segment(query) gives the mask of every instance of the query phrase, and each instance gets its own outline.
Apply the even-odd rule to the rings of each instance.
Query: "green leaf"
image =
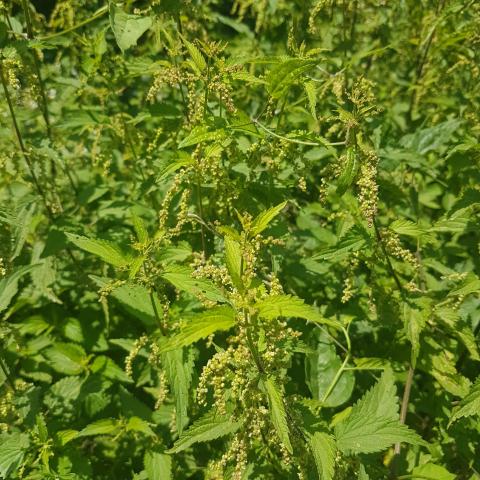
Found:
[[[109,419],[101,419],[92,423],[88,425],[80,431],[77,435],[77,437],[93,436],[98,435],[113,435],[118,433],[121,427],[119,421],[115,419],[107,418]]]
[[[412,346],[411,356],[411,360],[413,367],[416,363],[420,349],[420,336],[425,326],[431,311],[430,305],[426,302],[417,302],[417,304],[406,300],[403,304],[403,322],[406,335]]]
[[[144,458],[144,466],[147,473],[148,480],[172,480],[172,460],[170,456],[165,454],[154,451],[146,451]]]
[[[469,392],[460,402],[458,406],[454,409],[450,419],[449,424],[450,425],[459,419],[465,417],[475,415],[480,415],[480,375],[471,387]]]
[[[458,477],[450,472],[442,466],[431,463],[426,463],[426,464],[418,466],[413,469],[412,474],[409,478],[413,480],[454,480]]]
[[[267,89],[270,95],[274,98],[281,98],[296,81],[298,79],[307,71],[316,65],[318,61],[309,59],[293,58],[288,58],[277,65],[269,72],[266,79],[267,81]]]
[[[67,429],[65,430],[60,430],[56,432],[56,441],[62,446],[66,445],[68,443],[76,438],[79,432],[77,430],[71,429]]]
[[[156,319],[155,310],[152,304],[152,299],[155,304],[157,312],[162,312],[162,307],[156,293],[150,293],[144,286],[128,282],[127,283],[113,289],[109,295],[119,302],[126,311],[142,321],[149,326],[157,323]],[[104,277],[100,277],[93,275],[89,276],[101,289],[114,281]]]
[[[317,99],[317,94],[316,85],[314,81],[308,81],[304,83],[304,85],[305,91],[307,96],[310,112],[312,116],[316,121],[317,119],[316,111]]]
[[[472,360],[480,360],[480,356],[475,335],[470,324],[466,319],[462,317],[457,309],[445,306],[438,307],[433,310],[434,315],[461,341],[468,350]]]
[[[358,475],[358,479],[356,480],[370,480],[370,477],[366,471],[364,465],[362,464],[360,464]]]
[[[115,244],[109,241],[101,239],[92,239],[65,231],[65,234],[69,240],[78,247],[101,258],[104,261],[117,267],[126,267],[133,259],[132,254],[124,252],[122,248]]]
[[[44,416],[41,414],[37,414],[36,419],[36,424],[38,432],[39,440],[43,443],[47,442],[48,438],[49,438],[48,431],[45,421]]]
[[[389,229],[396,233],[400,235],[404,235],[411,236],[415,238],[420,237],[426,233],[425,229],[419,226],[418,224],[407,219],[399,219],[389,224]]]
[[[354,363],[355,365],[354,370],[384,370],[388,365],[388,361],[384,359],[380,358],[372,357],[359,357],[354,359]]]
[[[240,426],[240,422],[233,422],[230,415],[218,415],[212,410],[196,421],[182,434],[171,449],[165,452],[171,454],[181,452],[196,443],[207,442],[223,436],[236,432]]]
[[[128,383],[132,383],[132,379],[126,374],[124,370],[117,365],[112,359],[108,357],[103,355],[98,355],[90,366],[92,372],[97,373],[108,379],[121,382]]]
[[[273,380],[268,377],[264,381],[268,399],[270,415],[273,424],[280,440],[286,448],[288,452],[292,453],[293,451],[289,436],[289,431],[287,422],[287,418],[282,396],[278,390]]]
[[[242,254],[239,243],[228,236],[224,236],[225,254],[225,261],[233,283],[238,290],[243,292],[243,284],[241,276]]]
[[[161,276],[175,286],[179,290],[192,294],[196,296],[203,297],[211,301],[226,302],[226,300],[219,288],[214,285],[211,281],[203,279],[197,279],[192,276],[192,270],[187,267],[176,265],[169,265],[164,271]]]
[[[201,73],[207,68],[207,64],[202,54],[198,48],[192,43],[188,41],[182,36],[182,40],[184,44],[187,49],[190,56],[193,61],[195,68],[196,66],[197,73]]]
[[[36,208],[36,203],[32,203],[26,205],[22,207],[16,216],[16,220],[14,224],[15,228],[13,233],[14,235],[14,249],[10,257],[10,261],[12,261],[19,256],[25,243],[28,234],[32,226],[33,215],[34,215]]]
[[[335,426],[335,435],[338,447],[344,454],[353,454],[378,452],[386,449],[395,443],[402,442],[420,445],[427,445],[416,433],[400,423],[398,410],[399,406],[393,376],[391,370],[385,370],[377,384],[368,391],[353,407],[349,416]]]
[[[186,147],[213,140],[221,140],[224,136],[224,129],[212,130],[205,126],[200,126],[192,129],[188,136],[186,137],[179,143],[178,148],[181,149]]]
[[[442,388],[453,395],[463,397],[468,394],[471,384],[470,380],[458,372],[456,366],[457,359],[453,352],[449,351],[445,346],[436,342],[434,336],[424,336],[422,348],[422,354],[419,358],[419,367],[424,371],[435,378]]]
[[[229,128],[236,131],[241,132],[258,137],[263,136],[259,132],[255,124],[249,116],[245,112],[241,110],[237,110],[236,114],[234,116],[230,121]]]
[[[472,211],[470,207],[466,207],[456,211],[450,215],[446,215],[441,218],[433,224],[432,231],[436,232],[449,233],[460,233],[464,231],[467,227],[469,223]]]
[[[339,328],[340,324],[336,321],[327,319],[314,307],[304,303],[303,299],[290,295],[272,295],[264,299],[259,301],[254,305],[258,311],[258,315],[262,318],[269,320],[279,317],[292,318],[301,318],[316,323],[329,325],[335,328]]]
[[[314,354],[307,354],[305,365],[306,377],[306,381],[314,399],[322,401],[336,375],[342,365],[342,361],[337,354],[334,346],[325,335],[321,334]],[[323,403],[324,407],[336,407],[344,403],[350,399],[355,383],[355,378],[352,370],[348,370],[342,372],[333,389]]]
[[[41,264],[35,264],[33,265],[21,266],[16,269],[11,273],[5,277],[0,280],[0,313],[7,309],[10,304],[12,299],[18,291],[18,283],[21,278],[35,268]]]
[[[319,480],[333,480],[334,477],[336,449],[335,440],[332,436],[322,432],[317,432],[312,435],[308,435],[308,439],[307,441],[314,458],[318,473]]]
[[[475,276],[466,279],[464,283],[459,287],[454,288],[449,292],[448,296],[465,296],[470,294],[475,293],[480,291],[480,280]]]
[[[235,325],[235,312],[231,307],[225,306],[210,309],[201,313],[190,316],[186,325],[182,328],[181,332],[168,339],[160,344],[160,351],[164,352],[187,346],[218,331],[228,330]]]
[[[131,216],[132,222],[137,238],[137,239],[140,244],[146,244],[149,239],[149,235],[145,223],[142,218],[137,215],[132,209],[131,212]]]
[[[338,178],[336,192],[338,195],[342,196],[353,183],[357,174],[359,166],[358,162],[357,155],[355,148],[351,147],[347,150],[345,162],[342,172]]]
[[[280,204],[265,211],[259,214],[252,222],[249,232],[250,237],[254,237],[259,234],[266,229],[272,220],[283,210],[287,203],[286,201]]]
[[[83,348],[79,345],[59,342],[52,347],[45,351],[45,356],[50,366],[58,372],[67,375],[78,375],[85,371],[86,368],[87,358],[86,354]]]
[[[166,353],[163,358],[167,380],[173,392],[175,401],[176,428],[180,436],[188,420],[187,414],[189,397],[189,390],[193,368],[193,362],[188,362],[184,361],[184,354],[182,350],[178,349]]]
[[[16,472],[22,463],[26,452],[29,446],[29,435],[22,433],[17,433],[7,434],[0,434],[0,477],[5,479],[10,478],[10,474]]]
[[[194,164],[193,159],[189,156],[185,157],[187,158],[182,158],[179,160],[169,163],[162,167],[159,174],[156,179],[157,182],[161,182],[171,175],[173,173],[181,168]],[[183,148],[180,145],[179,148]],[[187,137],[185,140],[189,139]]]
[[[438,124],[432,127],[421,129],[417,129],[415,133],[404,136],[401,142],[402,146],[413,150],[423,155],[427,153],[438,149],[449,142],[453,135],[458,129],[463,120],[453,119]]]
[[[151,27],[153,22],[151,17],[144,17],[137,15],[128,14],[118,7],[112,2],[110,5],[110,24],[113,31],[118,47],[124,52],[131,47],[137,44],[138,39]]]
[[[350,235],[350,234],[338,242],[335,246],[327,248],[318,253],[313,255],[312,259],[316,260],[320,259],[327,260],[339,261],[345,258],[351,253],[358,251],[364,248],[367,243],[365,237],[357,234]]]
[[[138,417],[134,416],[129,418],[126,424],[125,428],[127,432],[130,431],[139,432],[144,434],[148,436],[155,437],[155,433],[151,428],[148,422]]]

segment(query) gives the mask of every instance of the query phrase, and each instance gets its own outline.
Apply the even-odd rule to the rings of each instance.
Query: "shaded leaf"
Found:
[[[4,311],[10,304],[12,299],[18,291],[18,282],[22,277],[35,268],[41,264],[33,264],[35,265],[30,265],[19,267],[11,273],[5,277],[0,280],[0,312]]]
[[[120,428],[120,424],[118,420],[106,418],[107,419],[101,419],[92,423],[91,423],[81,430],[77,435],[77,437],[91,436],[102,435],[113,435],[119,432]]]

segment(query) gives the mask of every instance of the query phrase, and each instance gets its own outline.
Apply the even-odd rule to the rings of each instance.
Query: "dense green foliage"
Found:
[[[480,324],[480,29],[480,3],[466,0],[126,0],[122,2],[75,0],[37,1],[11,0],[0,4],[0,479],[268,480],[273,479],[480,479],[480,391],[478,335]]]

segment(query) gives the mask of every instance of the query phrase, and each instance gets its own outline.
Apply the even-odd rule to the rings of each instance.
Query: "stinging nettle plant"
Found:
[[[57,0],[50,3],[15,0],[0,3],[0,376],[0,478],[11,479],[321,479],[473,479],[478,477],[479,356],[479,134],[478,4],[461,0],[431,2],[331,1],[113,1]]]

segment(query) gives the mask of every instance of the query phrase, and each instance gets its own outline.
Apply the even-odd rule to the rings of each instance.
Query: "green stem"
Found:
[[[400,422],[405,425],[406,415],[408,410],[408,406],[410,398],[411,388],[413,383],[414,367],[410,361],[403,394],[401,406]],[[405,302],[406,296],[403,287],[395,271],[391,262],[390,257],[383,242],[380,231],[376,222],[374,219],[374,226],[377,238],[387,262],[388,268],[393,277],[402,298]],[[401,450],[401,444],[396,442],[394,449],[394,456],[397,458]],[[396,470],[396,462],[394,458],[392,465],[393,470]]]
[[[52,136],[50,120],[47,99],[45,85],[41,73],[38,56],[36,50],[33,53],[34,66],[38,81],[40,93],[42,101],[41,103],[42,105],[41,111],[46,125],[47,135],[51,142],[52,140]],[[27,32],[27,36],[29,40],[33,40],[34,36],[30,13],[27,2],[27,0],[22,0],[22,6],[26,22]]]
[[[348,352],[343,362],[329,386],[321,401],[321,403],[325,403],[328,398],[332,392],[338,382],[340,378],[340,377],[344,371],[347,364],[350,359],[350,355]]]
[[[3,69],[3,63],[0,57],[0,76],[8,106],[13,126],[19,146],[33,180],[33,182],[37,191],[41,197],[47,212],[48,217],[52,220],[54,219],[53,211],[51,209],[48,203],[45,192],[40,184],[32,163],[29,157],[29,155],[25,147],[15,114],[12,101],[9,92]]]
[[[321,402],[324,404],[332,392],[339,380],[342,374],[345,370],[348,363],[351,357],[351,343],[349,335],[347,329],[342,326],[342,331],[345,337],[347,345],[347,352],[344,360],[342,364],[336,373],[322,399]]]
[[[331,146],[344,145],[345,143],[344,141],[340,142],[316,142],[304,141],[283,136],[276,133],[266,127],[257,120],[253,118],[252,123],[256,125],[269,134],[277,138],[293,143],[302,145],[313,146]]]
[[[157,306],[155,300],[154,293],[158,295],[156,290],[155,287],[150,292],[150,299],[154,314],[160,330],[161,334],[165,337],[166,333],[159,314]]]
[[[413,380],[414,373],[414,369],[412,365],[409,365],[409,369],[407,374],[407,378],[404,389],[401,407],[400,414],[400,423],[405,424],[406,417]],[[397,455],[400,453],[401,447],[401,443],[396,443],[394,450],[394,454]]]
[[[394,269],[389,255],[384,244],[380,231],[377,224],[376,220],[374,219],[373,223],[378,242],[380,245],[383,253],[386,260],[388,269],[391,274],[402,297],[405,298],[405,294],[401,283]]]
[[[108,5],[104,5],[106,6],[100,8],[92,17],[81,22],[76,25],[62,31],[41,37],[38,38],[41,41],[49,40],[73,31],[78,29],[100,18],[108,12]]]
[[[248,314],[244,309],[244,313],[246,325],[246,334],[247,344],[251,353],[258,370],[262,374],[266,373],[262,362],[257,348],[255,344],[251,335],[251,330],[250,319]]]
[[[15,391],[15,385],[13,379],[7,366],[4,360],[0,354],[0,367],[2,371],[3,371],[8,384],[9,384],[12,390]]]
[[[410,479],[417,480],[437,480],[437,478],[436,477],[432,477],[419,474],[414,474],[412,475],[402,475],[397,477],[396,476],[397,480],[406,480]]]

